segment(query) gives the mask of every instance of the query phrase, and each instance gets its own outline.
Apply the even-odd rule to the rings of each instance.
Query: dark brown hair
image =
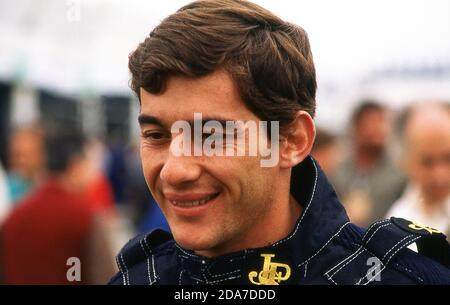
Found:
[[[140,87],[153,94],[162,93],[168,77],[175,75],[198,77],[206,75],[218,69],[224,69],[232,76],[236,83],[241,97],[250,110],[263,120],[280,122],[280,127],[284,127],[292,121],[298,110],[305,110],[313,117],[315,112],[316,77],[314,65],[307,34],[301,27],[285,22],[267,10],[251,2],[238,0],[202,0],[186,5],[160,23],[129,57],[129,68],[132,74],[131,87],[139,98]]]

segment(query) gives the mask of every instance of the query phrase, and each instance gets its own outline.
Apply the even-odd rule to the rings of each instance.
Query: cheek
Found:
[[[251,191],[252,169],[246,157],[238,157],[217,157],[205,158],[204,162],[202,162],[203,172],[202,178],[199,178],[206,183],[214,184],[222,189],[224,197],[224,204],[220,206],[226,214],[234,214],[239,213],[246,209],[248,193]]]
[[[422,183],[426,180],[427,171],[425,167],[419,164],[412,164],[410,172],[412,177],[413,177],[417,180]]]
[[[141,161],[143,173],[147,184],[153,193],[153,189],[157,180],[159,173],[157,168],[161,168],[160,164],[162,159],[160,153],[141,147],[140,154]]]
[[[275,176],[273,175],[272,171],[262,170],[259,168],[247,168],[240,180],[240,189],[241,193],[239,199],[235,204],[231,213],[233,216],[235,226],[242,229],[247,228],[255,224],[268,210],[273,199],[273,187],[274,185],[273,180]]]
[[[255,157],[247,157],[240,160],[236,162],[237,164],[227,166],[227,171],[230,172],[230,178],[228,178],[234,186],[238,187],[239,189],[241,200],[246,202],[245,206],[241,206],[240,209],[248,209],[250,206],[259,204],[270,192],[271,185],[270,181],[274,178],[276,174],[274,168],[261,167],[259,158]]]

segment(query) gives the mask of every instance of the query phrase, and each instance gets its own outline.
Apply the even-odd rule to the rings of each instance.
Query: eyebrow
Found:
[[[167,125],[163,123],[160,119],[151,115],[144,114],[140,114],[138,117],[138,121],[141,126],[144,125],[156,125],[162,128],[167,129]],[[217,121],[225,130],[226,126],[226,122],[230,122],[228,121],[235,122],[240,120],[235,120],[218,117],[203,117],[201,123],[203,128],[206,122],[211,121]],[[194,125],[194,120],[190,119],[192,120],[185,120],[192,128]]]
[[[222,128],[224,128],[226,127],[226,123],[227,121],[231,121],[233,120],[229,120],[221,118],[205,117],[207,118],[202,118],[201,125],[202,123],[202,127],[204,126],[206,122],[212,121],[216,121],[217,122],[221,125],[222,125]],[[190,120],[188,121],[191,126],[193,126],[194,122],[193,120]]]
[[[138,117],[138,121],[140,126],[145,125],[156,125],[163,128],[166,128],[166,126],[162,121],[155,117],[150,115],[144,114],[140,114]]]

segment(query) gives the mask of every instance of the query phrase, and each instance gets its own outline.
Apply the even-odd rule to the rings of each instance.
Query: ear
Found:
[[[306,111],[298,111],[294,120],[283,133],[280,138],[280,167],[284,169],[288,169],[293,167],[302,161],[310,154],[315,138],[315,125],[311,116]]]

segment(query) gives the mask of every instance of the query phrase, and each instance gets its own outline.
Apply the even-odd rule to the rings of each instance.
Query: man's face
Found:
[[[11,170],[25,179],[33,179],[35,175],[42,171],[44,164],[44,146],[42,137],[33,131],[25,130],[14,133],[10,141],[10,162]]]
[[[193,121],[194,113],[202,113],[203,120],[218,119],[228,121],[260,121],[257,117],[246,108],[231,77],[226,72],[216,72],[201,78],[171,77],[164,92],[156,95],[141,89],[141,111],[140,116],[153,117],[153,120],[141,120],[141,145],[140,150],[145,178],[148,186],[166,217],[176,240],[182,247],[207,253],[223,253],[240,249],[240,244],[245,242],[257,230],[262,230],[261,225],[270,213],[274,213],[272,198],[279,174],[279,167],[261,167],[259,156],[175,156],[169,146],[176,137],[182,137],[181,133],[171,133],[171,126],[176,120]]]
[[[420,188],[422,193],[429,202],[440,202],[450,195],[450,128],[450,120],[446,125],[442,125],[435,128],[427,128],[427,125],[422,128],[415,128],[409,132],[407,167],[408,172],[412,180]]]
[[[390,125],[389,118],[387,112],[380,110],[368,110],[361,116],[355,127],[355,139],[358,145],[368,150],[380,152],[383,150],[386,145],[390,132]]]

